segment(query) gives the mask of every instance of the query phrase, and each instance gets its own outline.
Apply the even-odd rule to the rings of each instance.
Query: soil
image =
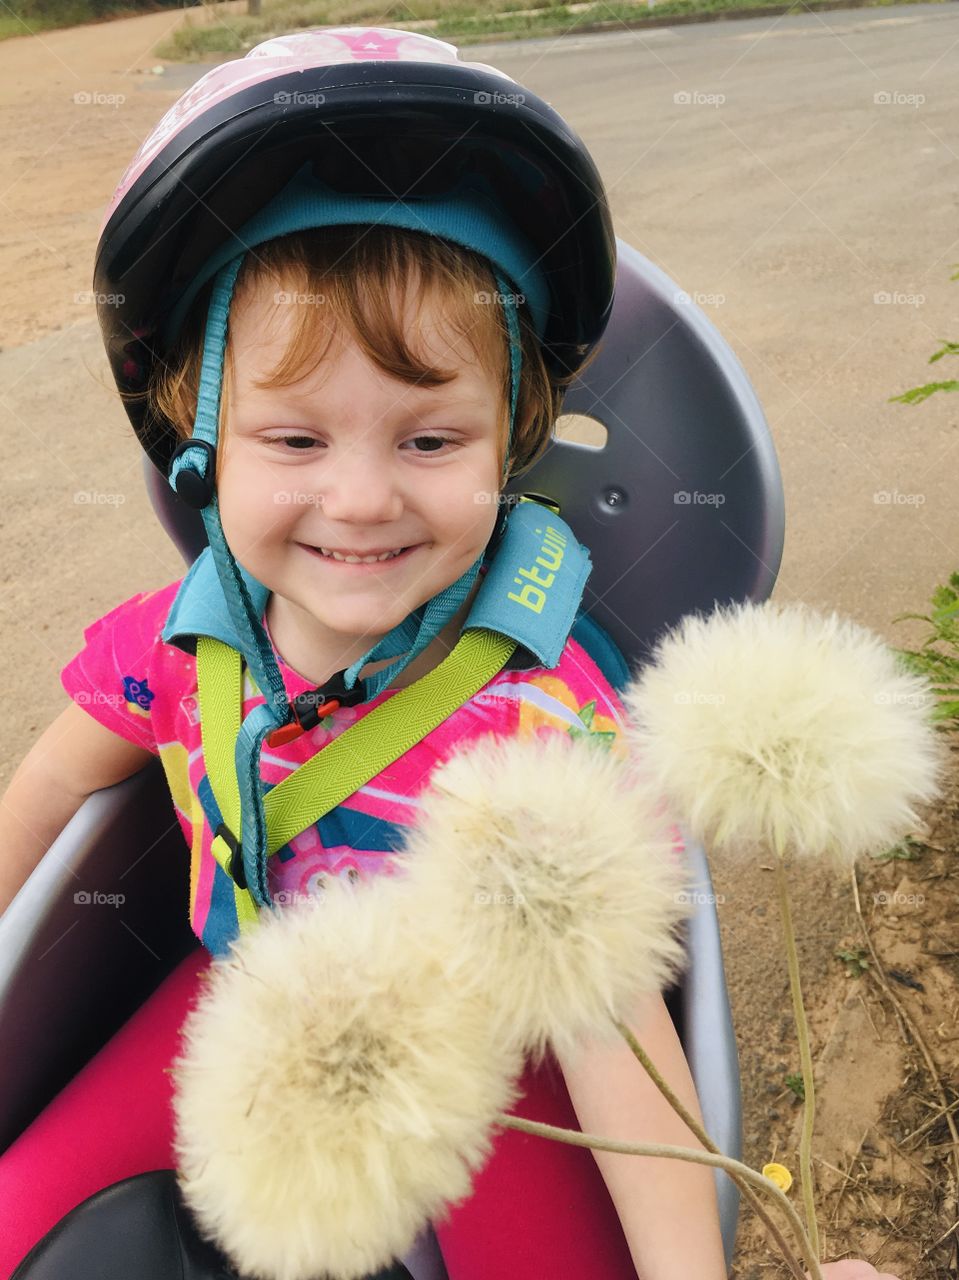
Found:
[[[177,553],[150,514],[140,479],[140,456],[107,381],[89,290],[99,221],[120,175],[145,134],[201,69],[170,66],[155,76],[152,49],[184,15],[165,12],[0,43],[0,280],[5,281],[0,319],[0,410],[10,451],[5,479],[9,503],[31,519],[3,520],[4,640],[0,677],[11,698],[0,760],[4,784],[23,753],[64,703],[55,674],[79,646],[81,627],[136,591],[163,585],[183,573]],[[849,881],[811,866],[793,868],[794,908],[818,1081],[816,1139],[819,1217],[824,1258],[865,1257],[904,1280],[943,1280],[957,1275],[955,1186],[945,1108],[959,1097],[959,876],[959,769],[953,769],[946,792],[911,846],[912,860],[869,861],[858,869],[861,921]],[[769,860],[727,862],[711,859],[741,1064],[746,1161],[757,1168],[774,1159],[790,1167],[796,1181],[789,1195],[798,1208],[798,1103],[784,1079],[799,1069]],[[863,577],[829,581],[819,592],[900,644],[914,643],[923,629],[891,628],[887,620],[901,608],[921,609],[942,568],[957,567],[941,537],[937,565],[914,563],[899,592],[882,592]],[[818,495],[788,485],[797,515],[791,547],[793,592],[815,604],[818,584],[839,548],[860,539]],[[733,1275],[742,1280],[771,1280],[787,1274],[748,1213],[743,1213]],[[888,394],[922,380],[921,360],[937,332],[929,329],[893,368],[872,369]],[[739,348],[767,404],[778,395],[768,368],[745,342]],[[855,977],[835,952],[865,947],[866,930],[878,957]],[[736,313],[730,317],[759,347],[767,326],[763,316]],[[936,406],[923,421],[948,442],[956,424]],[[592,101],[581,108],[583,134],[607,113]],[[789,354],[795,368],[816,360],[789,334]],[[798,443],[793,439],[783,456],[798,477]],[[890,158],[890,181],[905,192],[911,187]],[[916,1045],[917,1030],[928,1046],[936,1075]],[[609,139],[601,166],[614,160]],[[699,165],[685,164],[694,186]],[[859,390],[870,381],[860,368]]]

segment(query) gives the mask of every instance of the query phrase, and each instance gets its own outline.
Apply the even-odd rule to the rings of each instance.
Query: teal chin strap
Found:
[[[215,485],[216,453],[218,442],[218,424],[228,313],[236,281],[243,259],[242,253],[222,269],[217,279],[208,311],[199,384],[197,412],[192,439],[178,449],[171,464],[169,481],[180,496],[196,505],[206,496],[201,515],[233,623],[244,642],[242,652],[254,678],[275,716],[274,726],[285,723],[290,717],[290,705],[273,650],[253,604],[237,563],[223,533]]]

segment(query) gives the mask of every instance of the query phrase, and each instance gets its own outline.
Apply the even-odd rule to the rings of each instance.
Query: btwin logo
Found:
[[[539,614],[546,601],[546,593],[553,583],[557,572],[561,566],[567,541],[563,535],[553,527],[548,525],[540,552],[531,569],[521,568],[518,575],[513,581],[523,589],[517,594],[509,591],[507,598],[520,604]],[[538,565],[547,570],[546,576],[542,575],[536,567]],[[542,535],[542,529],[535,529],[536,533]],[[528,579],[524,584],[523,578]]]

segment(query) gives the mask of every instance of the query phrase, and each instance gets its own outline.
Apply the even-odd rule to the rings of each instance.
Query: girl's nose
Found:
[[[328,519],[360,524],[394,521],[403,513],[403,503],[393,468],[379,454],[359,449],[354,451],[345,451],[325,466],[322,479],[317,485],[321,508]]]

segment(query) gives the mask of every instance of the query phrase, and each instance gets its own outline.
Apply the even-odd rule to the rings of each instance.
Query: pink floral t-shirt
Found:
[[[526,737],[556,732],[599,737],[613,752],[625,758],[624,710],[617,696],[587,652],[571,636],[555,669],[503,670],[406,753],[275,853],[268,861],[268,884],[274,903],[292,902],[299,895],[318,895],[329,876],[365,877],[389,869],[390,855],[403,845],[404,829],[415,821],[422,793],[436,764],[446,760],[458,745],[491,734]],[[103,726],[160,757],[190,854],[189,919],[196,935],[214,955],[226,951],[233,930],[225,927],[234,886],[211,852],[216,806],[204,764],[198,709],[196,659],[178,647],[162,642],[161,633],[180,581],[161,589],[132,597],[84,630],[85,647],[62,670],[61,681],[68,694]],[[361,707],[341,707],[312,730],[280,748],[263,748],[261,776],[266,784],[277,783],[398,690],[391,687]],[[290,698],[314,686],[276,656]],[[243,715],[265,700],[248,671],[244,672]]]

